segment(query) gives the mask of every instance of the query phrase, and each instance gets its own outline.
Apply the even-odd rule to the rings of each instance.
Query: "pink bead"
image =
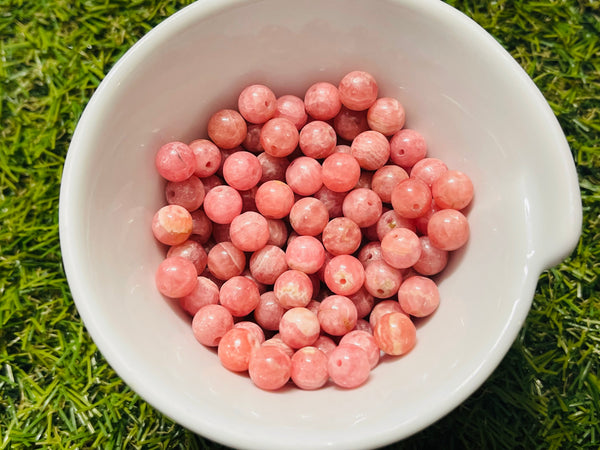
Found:
[[[267,219],[268,224],[269,228],[270,237],[267,243],[269,245],[274,245],[278,247],[282,247],[287,242],[288,236],[288,231],[286,223],[282,220],[276,219]]]
[[[448,260],[448,252],[437,248],[432,245],[428,236],[421,236],[420,239],[422,251],[419,260],[413,265],[413,269],[421,275],[431,276],[439,273],[446,267]]]
[[[286,262],[290,269],[298,270],[308,274],[316,273],[323,265],[325,258],[325,252],[323,246],[319,240],[311,236],[299,236],[290,243],[287,248],[285,254]]]
[[[349,332],[341,338],[339,345],[355,345],[365,351],[368,357],[371,370],[376,367],[380,358],[380,350],[375,339],[371,333],[359,330],[355,330]]]
[[[342,336],[350,331],[355,327],[357,319],[357,311],[353,302],[347,297],[340,295],[331,295],[322,300],[318,313],[318,318],[322,330],[326,333],[333,336]]]
[[[308,118],[305,109],[303,100],[293,95],[284,95],[277,99],[277,105],[274,117],[281,117],[290,120],[296,127],[299,131],[306,123]]]
[[[381,247],[381,243],[378,241],[371,241],[364,245],[359,251],[358,258],[361,263],[365,267],[371,262],[376,261],[382,259]]]
[[[339,387],[350,389],[355,388],[365,383],[369,376],[370,372],[370,365],[367,353],[362,349],[355,345],[346,344],[338,346],[331,354],[328,360],[328,372],[332,381]]]
[[[362,238],[362,233],[359,226],[350,219],[343,217],[339,217],[333,219],[327,223],[322,233],[322,238],[323,244],[326,250],[335,256],[344,254],[349,255],[353,253],[359,248]]]
[[[223,335],[218,345],[218,357],[224,367],[233,372],[242,372],[248,370],[251,355],[261,347],[258,341],[251,332],[243,328],[232,328]]]
[[[295,307],[304,307],[309,303],[312,298],[313,290],[313,286],[311,280],[308,275],[303,272],[296,270],[288,270],[279,276],[274,285],[274,292],[279,303],[283,308],[288,309]]]
[[[359,227],[364,228],[376,224],[382,213],[382,202],[378,195],[373,190],[362,188],[358,188],[348,193],[344,199],[342,208],[344,216],[354,221]]]
[[[279,324],[283,315],[286,310],[277,302],[275,294],[273,291],[267,291],[260,296],[260,300],[253,313],[256,321],[263,329],[273,331],[279,329]]]
[[[250,271],[255,279],[261,283],[272,285],[280,275],[288,269],[285,252],[279,247],[272,245],[267,245],[252,254],[249,264]]]
[[[194,265],[198,274],[202,273],[206,267],[207,258],[207,254],[201,244],[192,240],[187,240],[180,244],[170,247],[167,253],[167,257],[180,256],[190,260]]]
[[[283,342],[281,338],[279,332],[271,338],[266,340],[261,346],[264,347],[275,347],[283,351],[287,356],[291,358],[294,354],[294,350],[289,346]]]
[[[286,170],[289,165],[289,162],[287,158],[281,158],[272,156],[265,152],[261,152],[257,157],[262,169],[262,176],[260,182],[262,183],[275,180],[280,181],[285,181],[285,174]]]
[[[396,165],[385,165],[377,170],[373,175],[371,182],[371,189],[378,194],[383,202],[387,203],[391,203],[392,190],[402,181],[409,178],[409,176],[405,170]]]
[[[243,151],[238,151],[227,158],[224,163],[223,168],[223,175],[226,182],[235,189],[243,191],[248,190],[257,185],[262,176],[262,168],[256,156],[251,153]]]
[[[439,176],[448,170],[447,165],[442,161],[436,158],[423,158],[414,164],[411,169],[411,177],[417,178],[422,180],[430,187]]]
[[[285,118],[273,118],[263,125],[260,136],[260,143],[265,152],[275,157],[284,157],[289,155],[295,150],[298,145],[299,137],[299,132],[293,123],[289,120]]]
[[[193,175],[184,181],[176,182],[168,182],[165,189],[167,203],[181,206],[191,212],[196,210],[201,206],[204,199],[205,193],[204,187],[200,179]]]
[[[265,246],[269,239],[269,229],[267,221],[263,216],[255,212],[249,211],[241,214],[233,219],[230,227],[229,234],[232,242],[236,247],[245,252],[253,252],[259,250]]]
[[[324,276],[324,280],[328,288],[336,294],[343,295],[351,295],[356,293],[362,287],[365,278],[364,269],[362,265],[358,259],[349,255],[339,255],[331,259],[325,268]]]
[[[374,306],[374,297],[367,291],[364,286],[356,293],[348,296],[348,297],[354,304],[357,310],[357,318],[360,319],[364,318],[369,315],[372,310]]]
[[[421,253],[421,245],[418,236],[412,231],[406,228],[396,228],[384,236],[381,242],[382,256],[385,261],[391,266],[400,269],[408,268],[417,262]]]
[[[409,129],[403,129],[394,134],[390,141],[390,159],[396,164],[405,168],[413,167],[416,163],[425,157],[427,153],[427,145],[423,136],[415,130]]]
[[[202,345],[213,347],[217,347],[221,339],[227,332],[233,328],[234,324],[233,318],[230,312],[223,306],[215,304],[202,306],[194,315],[192,322],[192,330],[195,337]]]
[[[369,73],[362,71],[352,71],[343,77],[339,84],[338,88],[342,104],[347,108],[356,111],[361,111],[366,110],[376,101],[378,93],[378,86],[374,77]]]
[[[207,177],[216,173],[221,163],[221,151],[214,143],[206,139],[199,139],[191,142],[189,145],[194,155],[196,163],[196,168],[194,172],[194,175],[201,178]]]
[[[260,139],[263,124],[248,124],[247,127],[247,133],[245,138],[241,145],[245,149],[251,153],[258,154],[264,151]]]
[[[407,228],[414,232],[416,231],[416,226],[414,220],[405,218],[398,215],[394,210],[390,210],[383,213],[377,223],[377,235],[379,240],[382,240],[385,235],[394,229],[399,228]]]
[[[313,196],[322,202],[327,208],[329,217],[333,218],[341,216],[343,215],[342,208],[343,201],[346,195],[346,192],[336,192],[332,191],[323,185]]]
[[[253,282],[257,287],[259,291],[260,296],[261,295],[267,291],[268,286],[256,280],[248,268],[247,268],[242,272],[241,276],[245,277]]]
[[[250,377],[254,384],[261,389],[270,391],[279,389],[285,385],[289,380],[291,375],[291,359],[284,351],[279,348],[271,346],[262,346],[254,352],[251,357],[248,369]]]
[[[381,133],[386,136],[390,136],[402,129],[405,122],[405,111],[402,105],[397,99],[384,97],[378,98],[368,110],[367,119],[370,128]]]
[[[359,134],[369,129],[366,111],[353,111],[342,106],[342,109],[334,119],[334,128],[339,137],[350,142]]]
[[[383,316],[392,312],[396,312],[405,314],[400,305],[398,301],[394,300],[383,300],[376,304],[373,308],[369,317],[369,322],[370,326],[374,329],[379,321]]]
[[[439,305],[440,298],[438,288],[434,281],[429,278],[421,276],[414,276],[406,279],[402,284],[398,292],[398,300],[402,308],[406,313],[416,317],[425,317],[433,313]]]
[[[324,352],[313,346],[307,346],[296,351],[292,358],[291,378],[295,385],[300,388],[306,390],[315,390],[325,385],[329,378],[327,367],[328,358]]]
[[[159,148],[155,158],[155,165],[159,174],[168,181],[180,182],[186,179],[193,175],[196,168],[196,162],[193,151],[189,146],[181,142],[176,141],[165,144]]]
[[[390,144],[385,136],[380,132],[373,130],[369,130],[361,133],[352,141],[351,148],[352,155],[359,163],[362,168],[367,170],[374,171],[384,166],[387,162],[390,156]]]
[[[433,246],[441,250],[452,251],[462,247],[468,240],[470,232],[469,224],[465,216],[459,211],[452,209],[443,209],[433,214],[428,223],[427,228],[427,233]]]
[[[191,213],[192,221],[192,234],[189,238],[193,239],[202,244],[206,243],[210,237],[212,233],[212,229],[213,225],[209,218],[206,215],[203,209],[199,209]]]
[[[236,247],[230,242],[222,242],[217,244],[208,252],[207,265],[210,272],[217,278],[221,280],[227,280],[231,277],[241,275],[245,267],[246,262],[246,258],[243,252]]]
[[[219,301],[219,288],[213,281],[206,277],[200,276],[197,284],[193,291],[179,299],[180,306],[189,314],[193,317],[199,309],[207,305],[216,305]]]
[[[328,223],[329,218],[327,209],[321,201],[313,197],[305,197],[296,201],[289,212],[289,218],[290,224],[295,231],[300,235],[315,236],[320,234]]]
[[[364,331],[372,335],[373,334],[373,330],[370,324],[367,320],[363,319],[359,319],[353,331]]]
[[[315,193],[322,187],[322,167],[316,159],[307,156],[303,156],[295,159],[291,162],[286,171],[286,182],[290,187],[294,193],[305,196],[313,195]]]
[[[379,260],[368,265],[365,269],[365,283],[364,285],[367,291],[375,297],[381,299],[389,298],[396,295],[402,282],[402,274],[400,270],[392,267],[383,260]]]
[[[426,214],[430,207],[432,198],[431,190],[426,183],[419,179],[415,178],[410,178],[400,182],[392,191],[391,202],[395,212],[400,216],[410,219],[414,219]]]
[[[315,119],[324,121],[332,119],[338,114],[341,108],[341,104],[340,95],[337,87],[327,82],[317,82],[309,87],[305,94],[304,103],[306,111],[309,115]]]
[[[324,185],[329,189],[336,192],[346,192],[351,190],[355,186],[359,179],[361,174],[361,168],[358,162],[352,155],[343,153],[333,153],[324,160],[322,164],[322,180]]]
[[[171,298],[179,298],[191,293],[198,283],[196,270],[193,263],[189,260],[178,256],[165,258],[158,266],[155,276],[155,280],[156,286],[159,292],[164,295]]]
[[[248,330],[254,337],[258,342],[260,344],[264,343],[265,337],[263,329],[258,325],[254,322],[250,321],[241,321],[234,324],[233,328],[242,328]]]
[[[229,224],[237,216],[241,213],[243,204],[241,196],[237,190],[229,186],[224,185],[215,187],[206,193],[204,204],[204,210],[209,219],[218,224]]]
[[[220,290],[219,300],[221,304],[229,310],[234,317],[242,317],[248,315],[255,309],[259,302],[260,296],[258,288],[254,282],[243,276],[234,276],[223,283]]]
[[[319,336],[321,331],[319,320],[316,315],[305,307],[295,307],[286,311],[282,317],[279,327],[280,338],[288,345],[294,349],[298,349],[302,347],[308,346],[313,344]]]
[[[374,328],[374,337],[378,345],[383,352],[392,355],[402,355],[408,353],[414,346],[416,342],[416,329],[413,323],[407,315],[399,312],[395,312],[383,315]]]
[[[222,149],[232,149],[241,145],[245,138],[247,133],[247,126],[245,121],[241,114],[234,110],[226,109],[219,111],[212,115],[209,120],[207,128],[209,137],[216,145]]]
[[[334,148],[334,153],[342,153],[351,154],[351,148],[349,145],[345,145],[341,144],[342,145],[336,145],[335,150]]]
[[[473,185],[469,177],[460,171],[454,170],[448,170],[439,176],[431,186],[433,198],[436,204],[442,208],[446,208],[460,210],[466,207],[472,201],[474,190]]]
[[[266,86],[259,84],[254,84],[243,89],[238,98],[238,109],[240,113],[248,122],[256,124],[261,124],[272,118],[276,110],[277,102],[276,97],[272,90]]]
[[[176,245],[185,242],[190,236],[192,232],[192,228],[193,224],[190,212],[181,206],[177,205],[167,205],[159,209],[153,217],[151,226],[154,237],[160,242],[167,245]]]
[[[304,155],[312,158],[319,159],[325,158],[333,153],[337,143],[337,136],[333,127],[327,123],[319,120],[315,120],[306,124],[301,130],[299,136],[299,145],[301,150]]]
[[[281,219],[288,215],[294,204],[294,191],[286,184],[277,180],[272,180],[264,183],[258,188],[255,199],[257,209],[265,218],[276,219]]]
[[[318,337],[313,346],[321,351],[329,358],[329,357],[333,351],[337,346],[331,337],[322,334]]]

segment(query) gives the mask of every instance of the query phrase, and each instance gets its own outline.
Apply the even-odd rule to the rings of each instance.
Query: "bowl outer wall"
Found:
[[[63,172],[60,205],[60,237],[66,273],[77,308],[99,349],[121,377],[146,400],[182,425],[213,440],[238,448],[360,448],[381,446],[420,431],[461,403],[490,375],[510,347],[527,314],[540,271],[564,259],[577,242],[581,223],[581,207],[576,173],[567,143],[549,106],[521,68],[482,28],[449,6],[437,1],[359,1],[297,2],[204,0],[191,5],[162,23],[130,49],[105,78],[88,104],[75,132]],[[146,230],[154,211],[164,203],[163,184],[154,173],[153,156],[159,145],[170,140],[188,141],[204,135],[209,112],[224,106],[233,107],[243,85],[259,81],[272,87],[278,95],[291,92],[301,96],[310,83],[324,79],[336,83],[343,74],[358,67],[371,71],[380,82],[380,94],[398,97],[407,108],[407,126],[421,131],[428,140],[430,153],[474,178],[476,197],[469,213],[473,233],[469,245],[454,256],[446,275],[439,280],[443,304],[432,318],[419,324],[417,348],[399,360],[384,360],[361,389],[345,391],[331,387],[313,393],[293,389],[271,394],[252,387],[247,378],[224,371],[214,355],[196,344],[186,318],[174,303],[155,294],[153,274],[165,251]],[[294,55],[285,50],[296,46]]]

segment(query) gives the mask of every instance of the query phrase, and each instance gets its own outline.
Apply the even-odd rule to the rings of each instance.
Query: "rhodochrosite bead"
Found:
[[[189,145],[194,155],[196,163],[196,167],[194,173],[195,176],[202,178],[212,175],[218,170],[221,164],[221,151],[214,143],[206,139],[198,139],[191,142]]]
[[[305,109],[303,100],[296,96],[292,95],[283,95],[277,99],[277,107],[274,116],[275,118],[279,117],[289,119],[296,127],[299,131],[306,123],[308,118]]]
[[[243,204],[241,196],[238,191],[231,187],[226,185],[214,187],[206,193],[204,204],[204,210],[207,216],[214,222],[220,224],[229,224],[237,216],[241,213]]]
[[[383,97],[378,99],[369,107],[367,115],[367,120],[370,128],[381,133],[386,136],[390,136],[399,131],[404,126],[405,120],[405,111],[402,105],[397,99],[387,97]]]
[[[343,105],[350,110],[359,111],[367,110],[374,103],[377,98],[378,92],[378,86],[374,77],[367,72],[361,71],[352,71],[344,76],[339,83],[338,88],[340,99]]]
[[[378,194],[383,202],[390,204],[393,190],[399,183],[409,177],[406,171],[401,167],[394,165],[386,165],[376,170],[371,180],[371,189]]]
[[[286,309],[294,307],[305,307],[311,300],[313,292],[313,285],[311,280],[308,275],[300,271],[291,269],[285,272],[279,276],[274,285],[274,290],[276,298],[280,305]]]
[[[256,156],[249,152],[237,151],[226,159],[223,165],[223,176],[227,184],[235,189],[242,191],[248,190],[257,185],[262,176],[262,168]]]
[[[242,317],[247,315],[253,311],[259,303],[260,295],[257,285],[245,276],[234,276],[223,283],[220,290],[219,299],[221,304],[229,310],[234,317]]]
[[[298,270],[308,274],[314,274],[321,268],[325,260],[325,251],[321,242],[313,236],[299,236],[288,245],[285,254],[285,260],[290,269]]]
[[[203,307],[198,310],[194,316],[192,322],[192,328],[195,338],[202,344],[207,346],[214,347],[218,345],[221,339],[234,325],[233,317],[229,311],[221,305],[215,304],[211,304]]]
[[[222,149],[233,149],[241,145],[245,138],[247,133],[247,126],[245,121],[241,114],[235,110],[226,109],[216,112],[209,120],[207,128],[208,134],[213,143]]]
[[[304,100],[304,103],[306,111],[310,116],[317,120],[324,121],[332,119],[338,114],[342,106],[339,92],[337,87],[327,82],[317,82],[309,87],[306,92]]]
[[[372,190],[364,188],[357,188],[347,194],[343,201],[342,208],[344,216],[355,222],[359,227],[364,228],[376,224],[382,213],[382,202],[378,195]]]
[[[268,346],[263,345],[252,353],[249,363],[248,369],[250,378],[256,386],[264,390],[276,390],[284,386],[290,379],[292,367],[291,357],[285,351],[278,347],[270,345]]]
[[[421,276],[413,276],[406,279],[402,284],[398,292],[398,300],[404,312],[416,317],[424,317],[433,313],[439,305],[440,298],[438,288],[434,281],[429,278]]]
[[[254,84],[243,89],[238,98],[238,109],[241,115],[249,122],[255,124],[260,124],[265,122],[270,119],[274,115],[277,105],[277,100],[275,95],[271,89],[266,86],[259,84]]]
[[[193,240],[188,240],[180,244],[170,247],[167,253],[167,257],[180,256],[190,260],[194,265],[198,274],[202,273],[206,267],[207,259],[207,254],[203,247],[197,242]]]
[[[328,288],[335,293],[343,296],[355,294],[363,285],[365,278],[364,268],[358,259],[350,255],[338,255],[333,258],[326,264],[324,274],[324,280]]]
[[[427,184],[421,180],[416,178],[409,178],[400,182],[392,191],[391,200],[392,205],[397,214],[405,218],[414,219],[423,215],[429,210],[432,198],[431,191]]]
[[[416,263],[412,267],[414,270],[422,275],[431,276],[439,273],[446,267],[448,260],[448,252],[437,248],[432,245],[428,236],[420,236],[421,250],[421,255]]]
[[[403,129],[394,134],[390,141],[390,159],[397,165],[407,168],[414,166],[418,161],[424,158],[427,152],[427,147],[426,142],[422,135],[416,131],[411,129]]]
[[[256,321],[263,329],[271,331],[278,330],[279,324],[284,313],[287,310],[281,306],[277,300],[274,291],[268,291],[261,295],[259,302],[254,311],[254,317]]]
[[[229,370],[236,372],[242,372],[248,370],[250,358],[252,353],[260,348],[260,344],[254,335],[249,330],[242,328],[232,328],[224,334],[218,344],[218,356],[223,366]]]
[[[191,236],[193,223],[191,213],[181,206],[177,205],[168,205],[159,209],[154,215],[151,226],[155,238],[162,243],[168,245],[177,245],[186,241]]]
[[[440,175],[433,183],[431,189],[435,203],[442,208],[459,210],[464,208],[472,201],[474,189],[473,185],[469,177],[460,171],[454,170],[448,170]]]
[[[360,330],[354,330],[344,335],[341,339],[339,345],[343,345],[348,344],[357,346],[366,352],[370,365],[371,370],[378,364],[380,357],[380,350],[375,339],[371,333]]]
[[[205,306],[218,304],[219,300],[219,287],[213,281],[208,278],[203,276],[199,276],[197,285],[190,293],[178,299],[181,306],[186,312],[192,316],[196,314],[198,310]]]
[[[374,328],[374,337],[380,349],[384,352],[391,355],[403,355],[410,351],[414,346],[416,342],[416,329],[412,321],[406,314],[399,312],[392,312],[381,317]]]
[[[438,177],[448,170],[447,165],[442,161],[436,158],[423,158],[415,163],[411,170],[411,177],[418,178],[425,182],[430,187]]]
[[[183,181],[191,176],[196,169],[196,162],[193,151],[189,146],[182,142],[174,141],[163,145],[158,151],[155,157],[155,165],[159,174],[167,180],[176,182]]]
[[[316,341],[320,333],[320,324],[316,314],[304,307],[297,307],[287,310],[282,317],[279,326],[280,337],[286,344],[295,349],[311,345]]]
[[[221,280],[226,280],[235,276],[241,275],[246,265],[246,258],[244,253],[230,242],[224,241],[226,242],[221,242],[212,247],[208,253],[207,262],[207,266],[212,275]]]
[[[179,182],[168,182],[165,189],[166,200],[170,204],[175,204],[183,207],[191,212],[199,208],[204,200],[205,192],[204,186],[201,180],[197,177],[192,175],[186,180]]]
[[[360,246],[362,235],[361,231],[358,225],[350,219],[343,217],[337,217],[328,222],[322,233],[322,239],[325,249],[334,256],[345,254],[349,255],[355,252]]]
[[[315,236],[320,234],[328,223],[329,215],[326,206],[319,200],[313,197],[305,197],[300,199],[294,204],[289,212],[289,222],[293,229],[300,235]]]
[[[467,241],[469,237],[470,231],[468,222],[465,216],[459,211],[452,209],[442,209],[432,215],[427,225],[427,233],[432,245],[442,250],[451,251],[455,250],[463,246]]]
[[[421,245],[418,236],[412,231],[406,228],[396,228],[385,235],[381,242],[382,258],[391,266],[400,269],[409,268],[417,262],[421,253]]]
[[[249,211],[236,216],[231,223],[229,234],[232,242],[236,247],[245,252],[251,252],[259,250],[265,246],[269,239],[269,229],[267,220],[261,215],[255,212]]]
[[[373,130],[369,130],[361,133],[352,141],[351,148],[351,153],[358,162],[360,166],[364,169],[372,171],[379,169],[387,163],[390,155],[390,144],[385,136],[380,132]]]
[[[310,390],[317,389],[325,385],[329,378],[327,367],[328,357],[324,352],[313,346],[307,346],[297,350],[292,357],[291,378],[295,385],[301,389]]]
[[[374,306],[369,317],[369,323],[373,329],[374,329],[380,319],[385,315],[392,312],[397,312],[404,313],[398,301],[394,300],[382,300]]]
[[[343,106],[342,109],[334,119],[334,128],[337,134],[343,139],[350,142],[359,134],[369,129],[366,111],[353,111]]]
[[[280,247],[273,245],[265,245],[264,247],[253,253],[250,259],[249,266],[250,271],[255,279],[261,283],[272,285],[280,275],[288,269],[288,265],[286,261],[286,254]]]
[[[300,132],[299,137],[299,145],[301,150],[304,155],[312,158],[319,159],[325,158],[334,152],[337,142],[337,137],[334,128],[326,122],[316,120],[305,125]]]
[[[262,127],[260,135],[260,144],[264,151],[268,154],[275,157],[284,157],[290,155],[297,147],[299,140],[299,132],[295,125],[288,119],[282,117],[271,119]]]
[[[334,336],[342,336],[350,331],[355,327],[357,320],[357,312],[356,307],[352,301],[347,297],[340,295],[331,295],[322,300],[317,314],[321,329],[328,334]]]
[[[329,357],[328,364],[328,372],[333,382],[340,387],[349,389],[358,387],[364,383],[368,379],[370,372],[370,364],[368,356],[366,352],[358,346],[349,344],[339,346],[334,349]]]
[[[361,168],[358,162],[352,155],[344,153],[333,153],[324,160],[322,164],[322,180],[324,185],[329,189],[336,192],[346,192],[352,189],[359,180],[361,172]]]
[[[193,291],[197,284],[197,272],[192,262],[185,258],[178,256],[170,257],[163,260],[156,271],[155,278],[156,285],[159,292],[168,297],[175,298],[183,297]]]

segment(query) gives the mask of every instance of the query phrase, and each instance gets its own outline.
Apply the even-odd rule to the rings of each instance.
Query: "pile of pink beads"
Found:
[[[255,385],[266,390],[277,390],[291,381],[301,389],[318,389],[330,381],[339,387],[354,388],[364,383],[382,355],[403,355],[410,351],[416,343],[415,320],[432,314],[439,305],[439,291],[432,278],[446,267],[449,253],[465,245],[470,231],[464,210],[473,198],[473,184],[463,172],[449,169],[443,161],[428,156],[425,138],[415,130],[405,128],[405,111],[398,99],[378,96],[378,85],[373,76],[360,70],[345,74],[338,86],[322,81],[309,86],[303,99],[293,95],[276,96],[266,85],[249,85],[239,95],[238,110],[226,109],[216,112],[207,123],[208,139],[167,143],[158,150],[155,161],[158,172],[166,181],[166,205],[156,212],[151,225],[155,238],[170,248],[156,273],[156,287],[164,296],[175,299],[192,318],[192,333],[203,346],[216,347],[221,365],[234,372],[247,372]]]

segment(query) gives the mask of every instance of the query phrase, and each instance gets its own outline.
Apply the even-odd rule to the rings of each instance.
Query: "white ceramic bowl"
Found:
[[[438,0],[266,0],[260,1],[202,0],[182,10],[151,31],[117,63],[94,94],[76,129],[64,169],[60,201],[60,234],[65,268],[76,305],[93,340],[120,376],[149,403],[188,429],[229,446],[260,449],[359,448],[380,446],[405,438],[436,421],[466,399],[494,370],[512,344],[527,315],[540,272],[564,259],[576,245],[581,225],[581,208],[576,172],[566,140],[549,106],[528,76],[488,33],[462,14]],[[302,94],[311,83],[324,79],[336,84],[345,73],[355,69],[368,70],[379,80],[380,95],[397,97],[407,109],[407,127],[417,129],[428,139],[429,155],[442,158],[450,166],[470,174],[477,192],[469,216],[472,232],[468,246],[456,254],[440,283],[441,305],[433,316],[419,327],[417,347],[405,357],[380,363],[364,386],[352,391],[330,387],[312,392],[290,389],[271,394],[254,387],[248,377],[223,370],[215,354],[194,341],[189,319],[155,290],[154,273],[164,254],[150,232],[151,216],[164,203],[163,184],[154,168],[154,154],[160,145],[171,140],[189,141],[206,135],[205,122],[216,109],[235,106],[238,92],[248,83],[266,83],[278,94]]]

